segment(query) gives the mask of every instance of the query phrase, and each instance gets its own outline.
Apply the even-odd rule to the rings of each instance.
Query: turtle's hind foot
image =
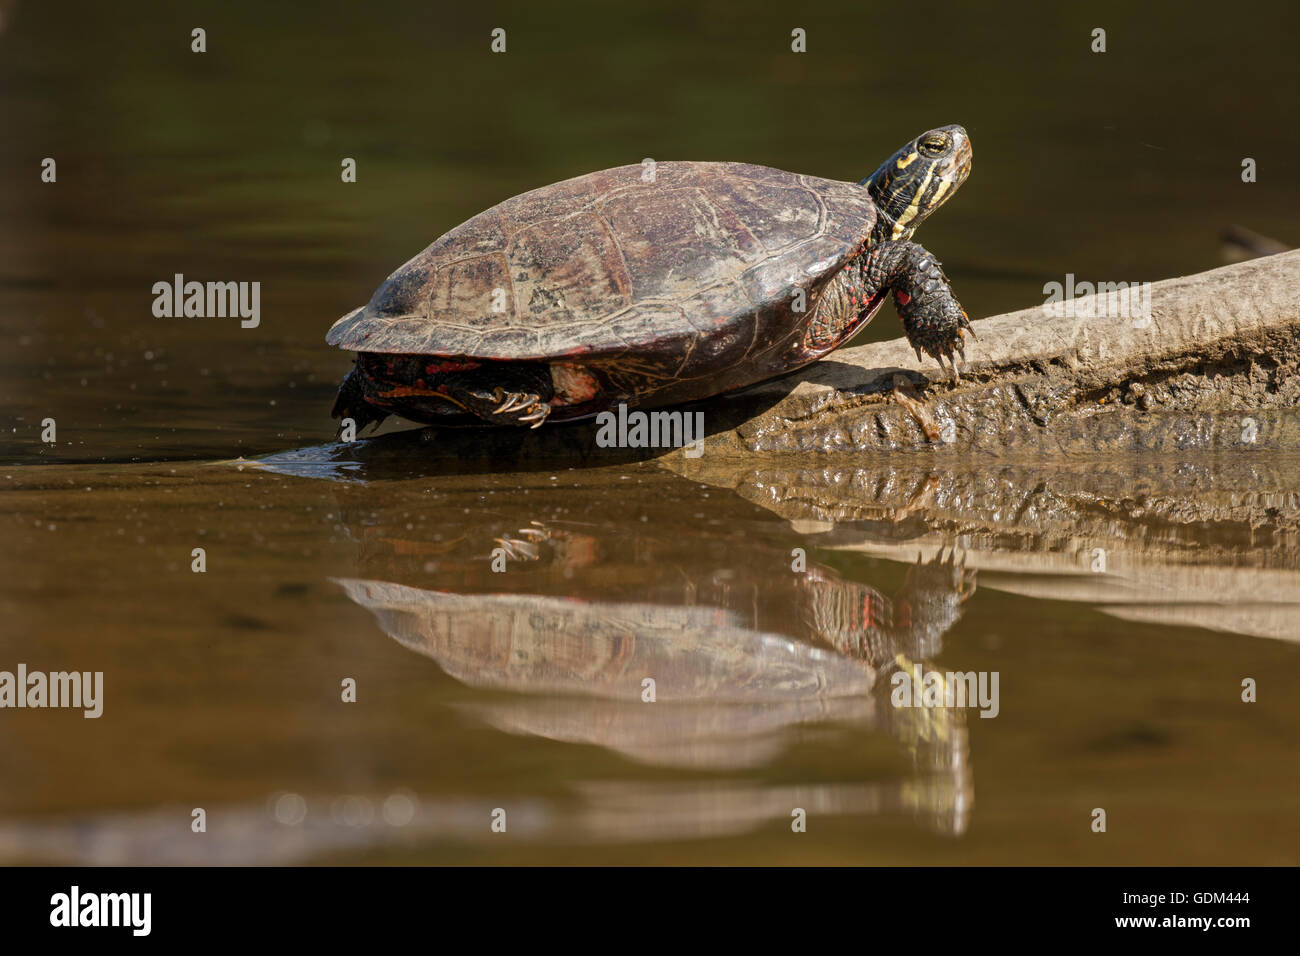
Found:
[[[444,381],[450,398],[487,424],[538,427],[546,421],[551,411],[550,402],[554,394],[549,366],[541,363],[503,363],[495,365],[485,365],[472,371],[447,376]]]
[[[507,415],[506,421],[522,425],[527,423],[530,428],[536,428],[543,424],[550,412],[550,406],[535,393],[505,392],[502,388],[496,387],[493,394],[498,406],[491,411],[494,416]]]

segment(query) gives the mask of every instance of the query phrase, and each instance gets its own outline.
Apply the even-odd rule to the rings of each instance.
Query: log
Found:
[[[799,452],[932,451],[938,445],[1008,456],[1245,449],[1300,449],[1300,375],[1300,250],[1152,284],[1150,318],[1055,316],[1047,305],[974,322],[979,340],[960,384],[949,384],[933,365],[918,375],[911,348],[904,339],[841,350],[802,372],[792,390],[788,378],[753,386],[742,397],[771,407],[709,439],[709,456]],[[913,413],[889,395],[896,374],[921,385],[941,434],[938,444],[927,435]]]

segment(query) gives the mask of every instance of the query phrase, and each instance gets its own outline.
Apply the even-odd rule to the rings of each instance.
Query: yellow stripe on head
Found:
[[[891,238],[897,239],[909,231],[909,224],[916,217],[934,172],[933,168],[927,170],[925,178],[917,190],[911,202],[907,208],[900,216],[896,218]]]

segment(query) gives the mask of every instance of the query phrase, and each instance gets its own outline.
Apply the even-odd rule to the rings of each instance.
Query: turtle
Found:
[[[328,331],[326,343],[358,353],[339,389],[332,415],[360,430],[394,413],[421,424],[525,426],[587,418],[619,406],[653,408],[701,400],[806,367],[853,337],[871,319],[890,292],[918,361],[927,353],[959,378],[956,355],[965,358],[963,335],[974,333],[936,257],[911,239],[917,227],[958,189],[970,173],[972,153],[969,136],[959,124],[930,129],[907,143],[857,184],[742,163],[651,160],[587,174],[509,198],[447,232],[388,277],[365,305],[341,317]]]

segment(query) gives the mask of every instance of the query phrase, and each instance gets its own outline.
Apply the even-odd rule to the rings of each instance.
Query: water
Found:
[[[168,5],[8,4],[0,44],[0,395],[9,425],[0,436],[1,669],[104,671],[104,712],[3,710],[0,859],[9,862],[678,862],[1295,863],[1299,567],[1295,463],[1285,459],[1018,463],[807,461],[679,464],[432,466],[407,439],[332,447],[328,406],[350,358],[323,345],[325,328],[440,232],[512,193],[596,168],[653,158],[738,159],[853,180],[923,127],[961,121],[976,146],[971,181],[923,230],[973,317],[1041,302],[1043,283],[1065,277],[1141,282],[1219,265],[1219,230],[1235,222],[1294,245],[1300,187],[1286,171],[1299,134],[1280,118],[1295,100],[1294,7],[1263,5],[1211,20],[1110,7],[1079,16],[1030,6],[998,16],[956,6],[888,25],[873,11],[732,14],[706,3],[634,9],[508,5],[450,12],[330,3],[310,19],[246,2],[188,15]],[[151,286],[174,275],[262,282],[262,321],[153,318]],[[893,676],[913,669],[999,673],[999,711],[890,707]],[[488,21],[508,29],[508,54],[488,54]],[[1106,25],[1112,52],[1089,54],[1088,31]],[[809,30],[809,54],[787,53],[793,25]],[[192,27],[208,29],[208,54],[188,52]],[[1259,183],[1240,182],[1241,157],[1258,159]],[[865,334],[893,338],[898,326],[886,313]],[[188,832],[195,807],[207,811],[207,840]],[[343,156],[358,159],[358,183],[338,181]],[[57,158],[57,184],[39,182],[43,157]],[[58,443],[40,442],[43,418],[57,419]],[[1258,703],[1242,703],[1242,679],[1258,680]],[[1095,807],[1107,809],[1107,834],[1089,829]],[[807,833],[791,833],[792,809],[807,811]],[[507,836],[489,830],[495,809],[506,810]],[[191,572],[193,548],[206,549],[206,573]],[[1206,67],[1244,49],[1233,71]]]

